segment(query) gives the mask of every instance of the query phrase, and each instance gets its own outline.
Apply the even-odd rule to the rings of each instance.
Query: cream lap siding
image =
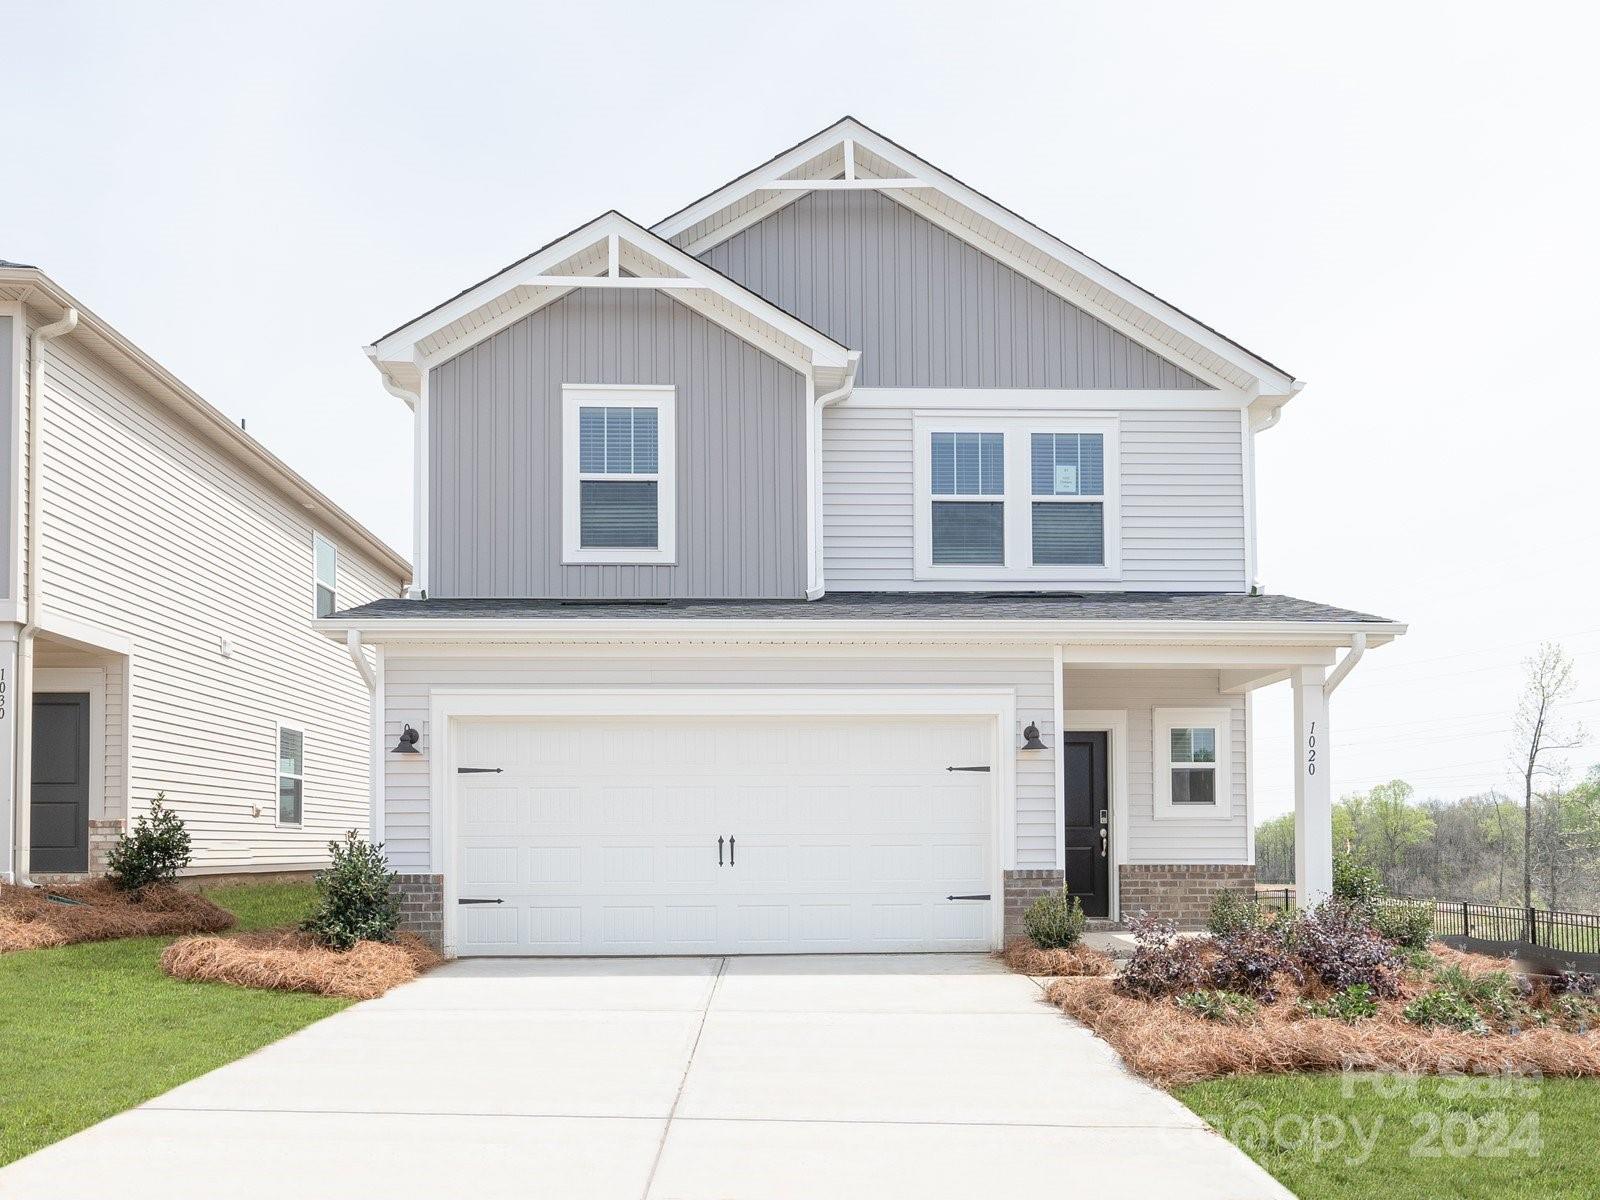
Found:
[[[1192,670],[1080,670],[1068,667],[1065,673],[1064,698],[1069,725],[1074,711],[1126,710],[1128,722],[1128,775],[1126,861],[1137,864],[1243,864],[1248,862],[1246,698],[1220,695],[1216,671]],[[1232,762],[1230,819],[1155,820],[1154,815],[1154,773],[1156,757],[1152,740],[1153,712],[1159,708],[1228,708],[1231,712]]]
[[[442,654],[388,647],[385,656],[385,746],[393,746],[405,723],[419,730],[421,755],[385,754],[385,839],[392,868],[400,872],[444,871],[449,865],[431,862],[429,759],[435,748],[434,731],[428,727],[431,688],[726,687],[1001,687],[1015,689],[1018,725],[1037,721],[1047,743],[1054,747],[1052,660],[1047,652],[1016,659],[1005,654],[891,654],[865,647],[843,654],[816,651],[791,655],[707,651],[706,656],[652,657],[642,645],[634,655],[596,657],[589,653],[541,657],[493,652]],[[1054,752],[1016,755],[1016,866],[1022,869],[1055,867]],[[1011,745],[1020,746],[1018,731],[1013,729]]]
[[[1122,579],[1101,584],[1073,582],[1071,590],[1246,591],[1243,432],[1237,410],[1191,410],[1113,410],[1120,422]],[[830,591],[945,589],[949,584],[914,581],[913,411],[845,403],[824,410],[822,433],[823,530],[826,585]]]
[[[344,647],[313,630],[312,522],[304,512],[241,469],[66,338],[45,348],[41,590],[48,632],[50,615],[94,624],[132,641],[128,746],[107,730],[107,754],[126,755],[118,792],[131,795],[131,815],[139,815],[161,791],[185,819],[194,843],[194,870],[289,868],[327,861],[326,843],[351,828],[365,831],[369,810],[369,696]],[[305,728],[307,764],[303,827],[277,829],[275,721]],[[335,530],[323,529],[339,547],[339,604],[345,607],[397,594],[400,580],[353,550]]]

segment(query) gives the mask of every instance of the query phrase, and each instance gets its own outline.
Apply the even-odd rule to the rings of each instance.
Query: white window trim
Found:
[[[675,544],[677,495],[674,385],[567,385],[563,385],[562,433],[563,489],[562,519],[564,564],[626,564],[671,565],[676,563]],[[586,405],[653,407],[657,413],[658,455],[656,476],[658,546],[653,549],[625,548],[585,548],[581,547],[579,445],[579,408]],[[619,480],[638,480],[647,476],[607,476]]]
[[[331,611],[336,612],[339,608],[339,588],[338,584],[339,566],[339,549],[337,544],[319,532],[313,532],[312,555],[313,574],[312,609],[314,618],[320,619],[322,614],[318,613],[317,600],[318,589],[324,585],[319,566],[320,551],[323,546],[329,547],[333,553],[334,572],[333,579],[326,584],[333,593],[333,605]]]
[[[299,829],[304,827],[307,798],[306,778],[307,746],[306,730],[302,725],[280,720],[275,722],[273,748],[273,808],[275,827],[286,829]],[[281,795],[281,783],[284,778],[297,779],[301,782],[300,820],[296,822],[282,820]],[[301,760],[301,772],[297,775],[282,771],[282,733],[287,730],[299,733],[302,745]]]
[[[1153,710],[1152,746],[1155,779],[1153,816],[1157,820],[1188,821],[1224,821],[1232,818],[1232,710],[1228,708],[1159,708]],[[1171,772],[1174,767],[1192,767],[1197,764],[1176,764],[1171,761],[1171,732],[1174,728],[1210,727],[1216,730],[1215,805],[1174,804],[1172,800]]]
[[[944,416],[930,412],[913,413],[914,469],[914,578],[919,580],[1022,581],[1042,583],[1115,580],[1121,577],[1120,542],[1120,473],[1119,422],[1113,418],[1056,417],[1019,412],[996,412],[988,417]],[[1003,501],[1005,522],[1005,561],[1003,565],[937,565],[932,562],[931,440],[935,432],[997,432],[1005,435],[1005,495],[964,499]],[[1032,563],[1032,532],[1031,435],[1036,432],[1100,434],[1104,440],[1104,496],[1104,565],[1082,566]]]

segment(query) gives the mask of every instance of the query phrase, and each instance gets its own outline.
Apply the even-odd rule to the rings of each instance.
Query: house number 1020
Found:
[[[1313,720],[1309,726],[1306,742],[1306,771],[1308,776],[1314,776],[1316,772],[1316,763],[1317,755],[1316,746],[1317,742],[1315,730],[1315,723]]]

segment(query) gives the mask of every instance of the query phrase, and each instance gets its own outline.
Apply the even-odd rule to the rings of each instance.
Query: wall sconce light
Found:
[[[1039,729],[1036,724],[1030,721],[1023,731],[1024,740],[1021,749],[1025,751],[1033,751],[1049,749],[1041,740]]]
[[[403,754],[420,754],[417,746],[420,736],[417,730],[406,723],[392,752]]]

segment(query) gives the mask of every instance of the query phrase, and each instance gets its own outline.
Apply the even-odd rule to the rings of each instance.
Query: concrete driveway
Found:
[[[1039,986],[976,954],[767,958],[456,961],[380,1000],[357,1006],[0,1171],[0,1197],[236,1198],[473,1196],[594,1200],[909,1197],[926,1200],[1062,1193],[1101,1199],[1161,1196],[1281,1200],[1290,1194],[1176,1101],[1127,1074],[1104,1043],[1041,1002]]]

